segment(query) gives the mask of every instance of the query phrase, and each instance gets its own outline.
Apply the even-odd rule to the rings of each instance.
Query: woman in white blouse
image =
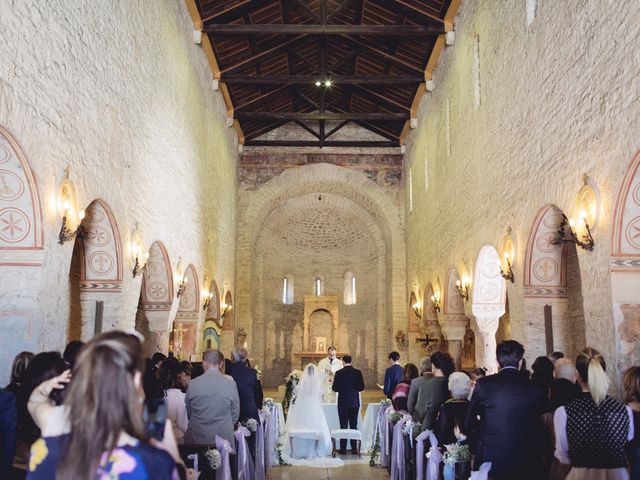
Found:
[[[624,448],[628,440],[633,439],[633,417],[630,408],[608,396],[609,380],[605,372],[606,365],[602,355],[593,348],[585,348],[576,359],[576,368],[578,372],[578,383],[583,393],[567,404],[556,409],[554,416],[554,423],[556,443],[555,456],[563,464],[571,464],[572,468],[566,480],[629,480]]]
[[[178,378],[181,370],[180,362],[173,358],[169,358],[162,363],[158,373],[159,382],[164,393],[164,397],[167,407],[167,418],[171,420],[173,426],[175,438],[179,444],[184,443],[184,438],[188,425],[188,420],[185,402],[185,393],[182,392],[180,383]]]

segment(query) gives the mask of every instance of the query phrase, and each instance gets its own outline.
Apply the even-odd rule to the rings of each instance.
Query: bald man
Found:
[[[576,385],[577,377],[577,372],[574,362],[567,358],[561,358],[556,361],[554,369],[554,379],[551,385],[550,392],[549,408],[552,412],[560,406],[564,406],[577,397],[580,393],[580,388]]]

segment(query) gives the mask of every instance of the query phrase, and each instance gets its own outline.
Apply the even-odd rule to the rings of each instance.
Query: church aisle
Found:
[[[369,479],[380,480],[390,478],[385,468],[375,468],[371,467],[367,464],[347,464],[342,467],[326,469],[318,468],[289,466],[273,468],[267,472],[267,480],[360,480]]]

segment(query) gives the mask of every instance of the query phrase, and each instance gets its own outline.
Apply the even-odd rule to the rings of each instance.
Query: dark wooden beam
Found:
[[[331,23],[350,3],[354,0],[345,0],[327,16],[327,23]]]
[[[306,13],[313,19],[317,22],[320,21],[318,15],[314,12],[307,6],[303,3],[298,0],[289,0],[292,4],[295,9],[299,9],[304,11]]]
[[[244,146],[269,147],[285,147],[289,146],[296,147],[356,147],[369,148],[398,147],[399,145],[398,141],[331,141],[325,140],[321,146],[321,141],[307,141],[285,140],[249,140],[245,142]]]
[[[296,121],[295,123],[302,127],[305,130],[311,134],[315,137],[319,139],[320,139],[320,135],[319,133],[315,131],[304,123],[300,121]]]
[[[260,76],[252,75],[240,75],[222,74],[220,81],[232,84],[258,85],[263,84],[312,84],[325,79],[320,74],[314,75],[264,75]],[[424,81],[424,75],[389,75],[375,76],[353,75],[329,75],[328,78],[336,85],[345,84],[364,85],[416,85]]]
[[[345,120],[364,121],[404,121],[409,119],[409,112],[349,112],[339,113],[327,112],[323,113],[317,112],[304,113],[300,112],[234,112],[234,118],[238,120],[257,121],[277,121],[286,120],[293,121],[297,120],[302,121],[318,121],[322,120],[331,121],[341,121]]]
[[[397,67],[404,70],[410,70],[422,73],[424,76],[424,69],[417,65],[405,62],[397,57],[394,53],[380,49],[379,47],[372,45],[364,41],[356,39],[348,35],[343,35],[341,38],[355,47],[360,47],[362,51],[367,53],[375,57],[381,57],[385,59],[387,63],[392,64]]]
[[[374,0],[373,2],[387,9],[388,11],[401,14],[412,21],[419,24],[423,24],[427,18],[430,20],[438,23],[444,25],[444,19],[423,10],[400,0]]]
[[[389,97],[372,90],[363,88],[355,84],[354,88],[361,92],[361,96],[371,96],[375,97],[380,101],[384,103],[393,107],[402,109],[406,110],[410,110],[410,105],[405,105],[401,104]]]
[[[341,129],[349,123],[351,122],[348,120],[340,122],[336,127],[335,127],[325,134],[325,139],[328,138],[335,133]]]
[[[300,41],[306,37],[305,35],[300,35],[300,36],[292,38],[266,50],[262,51],[256,55],[239,61],[231,65],[227,65],[220,70],[223,75],[241,68],[245,68],[262,62],[274,55],[283,54],[285,53],[285,47],[289,46]]]
[[[409,36],[437,36],[445,33],[444,28],[427,25],[334,25],[300,24],[210,24],[203,27],[203,31],[210,34],[239,35],[300,35],[304,34],[311,35],[354,35]]]
[[[215,6],[203,13],[202,22],[205,23],[212,21],[216,23],[229,23],[236,20],[268,3],[273,0],[244,0],[241,4],[223,9]]]

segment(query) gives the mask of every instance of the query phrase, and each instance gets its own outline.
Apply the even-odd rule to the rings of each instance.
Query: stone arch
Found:
[[[162,241],[154,241],[149,250],[149,255],[143,276],[141,290],[140,302],[138,316],[141,310],[145,323],[143,327],[146,331],[145,344],[145,350],[167,352],[169,343],[169,323],[170,315],[175,296],[174,289],[173,270],[168,252]],[[138,326],[143,319],[137,319]]]
[[[496,249],[491,245],[487,244],[480,249],[475,266],[472,302],[472,312],[475,319],[476,331],[479,335],[476,344],[476,363],[488,369],[491,374],[497,372],[497,367],[495,359],[496,339],[496,333],[498,329],[500,317],[505,314],[506,290],[506,285],[500,269],[500,257]]]
[[[396,199],[391,198],[386,191],[361,172],[333,165],[319,163],[289,169],[260,186],[258,191],[252,193],[252,200],[241,214],[245,227],[238,228],[238,255],[247,255],[250,251],[253,262],[238,269],[238,314],[249,322],[255,338],[259,338],[268,326],[257,309],[264,299],[260,298],[260,292],[253,292],[252,287],[255,283],[256,272],[261,269],[261,261],[255,253],[270,218],[276,210],[282,208],[293,198],[301,198],[314,193],[316,197],[321,193],[322,202],[335,198],[365,212],[367,218],[374,226],[370,231],[374,232],[376,245],[381,244],[385,256],[384,263],[376,268],[388,284],[377,300],[377,315],[383,318],[376,329],[376,342],[374,351],[369,350],[372,358],[385,358],[393,340],[387,332],[406,328],[406,313],[404,305],[392,301],[392,290],[405,287],[406,279],[402,266],[405,261],[404,234],[401,211]],[[265,345],[254,344],[251,348],[258,360],[264,364],[266,356]],[[277,359],[283,375],[292,368],[285,359]],[[363,351],[365,337],[358,334],[359,340],[353,345],[353,349]],[[383,365],[371,366],[370,377],[381,374]],[[296,305],[291,305],[287,312],[288,319],[298,314]],[[361,272],[353,271],[357,276],[361,276]],[[279,351],[288,349],[279,346]],[[361,308],[360,303],[355,309]]]
[[[43,209],[36,177],[25,154],[17,141],[7,129],[0,124],[0,292],[0,320],[3,326],[0,338],[0,359],[6,365],[11,365],[14,355],[21,351],[37,351],[43,347],[37,343],[41,333],[43,313],[40,308],[40,302],[35,301],[40,293],[44,242],[44,232]],[[8,371],[0,375],[0,379],[8,382]]]
[[[230,290],[227,290],[225,294],[225,298],[224,302],[227,310],[225,314],[221,316],[222,326],[223,330],[235,330],[235,323],[234,319],[235,315],[233,299],[233,296]]]
[[[627,167],[617,194],[613,214],[611,252],[611,281],[613,312],[613,320],[616,340],[617,358],[616,367],[620,375],[629,367],[640,363],[640,151],[638,151]]]
[[[432,284],[430,282],[426,287],[423,299],[423,323],[425,330],[429,337],[437,339],[439,341],[430,344],[426,349],[428,354],[444,348],[444,341],[438,319],[438,312],[432,302],[430,297],[434,296],[435,291]]]
[[[212,320],[219,325],[220,317],[220,293],[219,289],[215,280],[212,280],[209,287],[209,291],[212,295],[211,300],[206,310],[205,317],[206,321]]]
[[[71,260],[70,279],[70,307],[68,340],[77,339],[87,340],[97,333],[117,327],[119,312],[121,305],[120,297],[123,281],[123,263],[120,233],[114,214],[108,204],[103,199],[96,199],[87,206],[82,224],[84,235],[76,239]]]
[[[540,209],[532,225],[526,247],[524,267],[524,292],[525,334],[526,350],[530,359],[548,354],[552,350],[561,350],[571,358],[575,358],[577,352],[585,346],[586,338],[580,278],[580,272],[575,244],[567,243],[558,243],[559,229],[563,213],[556,205],[547,205]],[[551,321],[545,319],[545,311],[550,312]],[[571,282],[567,283],[568,273],[571,273]],[[553,340],[550,344],[539,339]]]
[[[42,206],[35,176],[26,157],[15,138],[0,124],[0,267],[38,266],[42,264],[44,238]]]
[[[173,342],[172,342],[174,353],[179,359],[190,359],[192,355],[196,354],[197,340],[197,327],[200,311],[200,293],[199,282],[197,272],[193,264],[189,264],[186,269],[184,274],[184,278],[187,283],[185,288],[179,299],[177,312],[173,322],[172,335]]]
[[[463,343],[469,327],[469,320],[466,315],[465,310],[464,301],[457,291],[456,286],[456,282],[461,279],[456,268],[451,266],[448,271],[445,284],[443,297],[442,314],[438,317],[444,338],[447,342],[449,352],[460,369],[463,358]]]

